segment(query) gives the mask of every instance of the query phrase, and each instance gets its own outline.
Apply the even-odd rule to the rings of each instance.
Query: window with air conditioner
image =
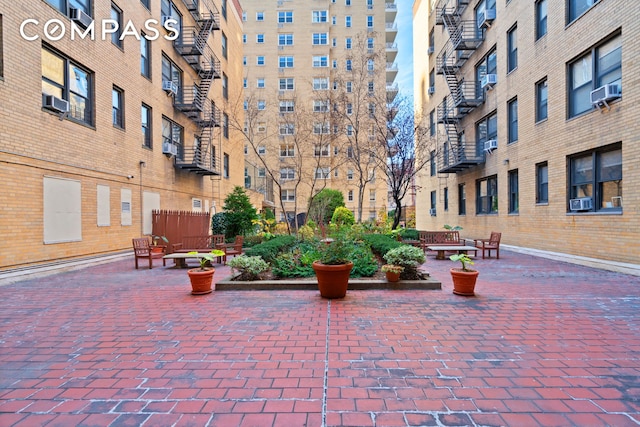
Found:
[[[622,153],[621,144],[617,143],[573,156],[568,157],[569,171],[569,182],[568,207],[570,212],[618,212],[622,211],[623,201]]]

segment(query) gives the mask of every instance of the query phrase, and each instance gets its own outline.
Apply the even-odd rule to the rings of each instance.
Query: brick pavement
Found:
[[[431,255],[425,265],[443,284],[442,291],[350,291],[344,300],[322,300],[316,291],[227,291],[192,297],[185,270],[161,268],[135,270],[130,259],[0,287],[0,426],[516,426],[638,426],[640,422],[640,278],[501,250],[501,259],[476,260],[480,273],[476,297],[453,296],[448,261],[436,261]],[[219,267],[215,278],[226,276],[229,267]]]

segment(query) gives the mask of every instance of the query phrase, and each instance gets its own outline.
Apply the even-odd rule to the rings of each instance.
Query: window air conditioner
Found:
[[[434,86],[430,86],[428,89],[428,94],[431,95],[435,93],[435,88]]]
[[[178,87],[176,83],[172,81],[164,80],[162,84],[162,87],[165,92],[169,95],[177,95],[178,89]]]
[[[481,28],[489,28],[491,24],[496,18],[496,9],[487,9],[479,16],[478,21],[478,26]]]
[[[570,199],[570,210],[573,211],[578,211],[591,210],[592,208],[592,199],[589,197],[584,197],[582,198]]]
[[[493,88],[494,85],[497,84],[497,74],[486,74],[481,80],[481,88],[485,88],[489,89]]]
[[[163,142],[162,151],[163,154],[177,155],[177,147],[175,144],[168,142]]]
[[[428,56],[429,55],[433,54],[435,49],[434,46],[429,46],[427,52]]]
[[[90,26],[93,21],[92,17],[80,9],[74,8],[70,8],[70,13],[69,15],[71,20],[81,27],[86,29]]]
[[[617,84],[607,84],[590,92],[590,99],[592,104],[597,105],[610,100],[619,98],[621,95],[621,90]]]
[[[484,151],[490,152],[496,149],[497,149],[497,141],[496,139],[493,139],[485,141],[484,146]]]
[[[431,208],[429,211],[430,215],[432,216],[436,216],[436,208]]]
[[[58,98],[52,95],[44,95],[44,107],[50,110],[55,111],[61,113],[67,113],[69,110],[69,105],[68,101],[64,100],[65,99]]]

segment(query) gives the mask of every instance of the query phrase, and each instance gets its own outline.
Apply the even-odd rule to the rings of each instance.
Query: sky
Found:
[[[396,23],[398,30],[396,41],[398,48],[398,54],[396,58],[396,63],[398,67],[398,74],[396,78],[396,82],[399,87],[400,94],[409,97],[413,97],[413,57],[412,48],[413,44],[412,25],[412,16],[413,0],[396,0],[398,11],[396,18]]]

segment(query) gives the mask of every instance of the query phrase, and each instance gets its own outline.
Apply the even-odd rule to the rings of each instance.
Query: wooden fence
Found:
[[[173,243],[177,243],[182,242],[183,236],[193,236],[206,235],[210,234],[210,217],[208,213],[202,213],[187,211],[152,210],[152,234],[156,236],[165,236],[169,240],[168,247],[168,251],[171,252]]]

